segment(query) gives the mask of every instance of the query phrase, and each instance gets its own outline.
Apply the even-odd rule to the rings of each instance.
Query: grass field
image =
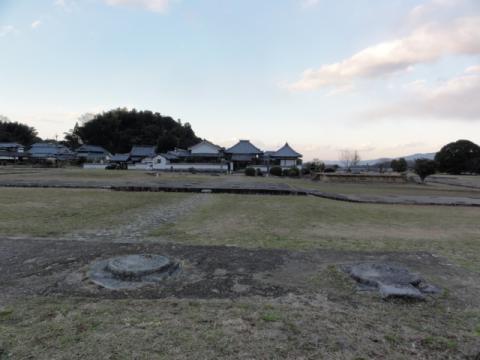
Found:
[[[353,304],[345,301],[330,301],[326,293],[321,293],[314,299],[293,298],[282,302],[260,299],[248,299],[237,301],[213,300],[128,300],[51,299],[37,298],[22,300],[0,312],[0,345],[9,349],[16,359],[32,358],[39,359],[293,359],[450,359],[462,358],[462,350],[478,341],[480,330],[477,324],[480,314],[477,310],[447,309],[442,301],[432,304],[391,304],[364,296]],[[353,296],[344,290],[342,296]]]
[[[56,237],[68,234],[75,230],[83,230],[114,227],[124,222],[129,213],[136,212],[153,205],[171,204],[189,196],[188,194],[170,193],[131,193],[123,192],[113,193],[109,191],[99,190],[33,189],[12,189],[0,188],[0,236]]]
[[[329,193],[351,194],[355,195],[392,196],[406,195],[413,196],[447,196],[480,198],[480,189],[460,187],[434,183],[423,185],[411,183],[405,184],[381,184],[327,183],[316,181],[312,181],[308,178],[299,179],[271,177],[247,177],[241,174],[215,176],[202,174],[176,173],[163,172],[157,177],[142,171],[125,171],[85,170],[76,168],[56,169],[46,169],[26,168],[16,169],[7,167],[0,170],[0,182],[46,182],[58,184],[72,182],[89,185],[117,185],[122,184],[149,185],[186,183],[203,184],[218,184],[223,185],[231,183],[252,184],[287,184],[294,188],[303,189],[313,189]],[[477,177],[465,177],[469,183],[478,181]]]
[[[354,204],[310,197],[284,197],[262,196],[219,195],[207,205],[175,223],[153,231],[152,235],[161,235],[173,241],[209,245],[231,245],[246,247],[286,248],[296,250],[319,248],[345,250],[414,251],[432,251],[470,268],[480,271],[480,237],[479,209],[466,207],[458,208],[422,206]]]
[[[310,284],[308,293],[292,293],[278,298],[256,296],[231,299],[107,299],[66,296],[23,296],[19,298],[0,297],[0,359],[193,359],[434,359],[472,358],[480,349],[480,286],[478,280],[480,269],[480,212],[479,208],[457,207],[355,204],[310,197],[239,195],[216,195],[210,194],[193,210],[167,224],[152,226],[145,241],[205,245],[309,251],[320,249],[344,251],[387,251],[398,252],[425,251],[444,257],[468,275],[465,279],[456,278],[450,269],[433,276],[445,289],[437,298],[420,303],[382,301],[375,294],[359,294],[344,273],[332,265],[305,280]],[[64,237],[77,230],[118,227],[133,218],[132,214],[146,213],[164,205],[171,206],[197,195],[170,193],[127,193],[98,190],[36,189],[4,189],[0,190],[0,237]],[[35,281],[35,274],[17,281]],[[422,187],[413,186],[411,190],[421,194]],[[343,183],[334,189],[346,189],[351,186]],[[135,173],[134,177],[151,176]],[[368,185],[358,185],[364,188],[373,189]]]

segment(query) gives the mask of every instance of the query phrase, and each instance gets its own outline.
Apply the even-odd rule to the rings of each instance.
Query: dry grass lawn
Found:
[[[15,236],[52,237],[65,235],[75,230],[83,230],[113,227],[124,221],[122,217],[131,212],[136,212],[153,205],[168,205],[192,195],[176,193],[139,193],[113,192],[105,190],[38,189],[0,188],[0,236]]]
[[[283,248],[301,250],[316,248],[347,250],[415,251],[427,251],[442,255],[457,263],[472,269],[480,270],[480,212],[479,208],[457,207],[393,205],[355,204],[311,197],[248,196],[237,195],[216,195],[213,201],[170,226],[164,226],[154,231],[152,235],[160,235],[176,242],[210,245],[231,245],[245,247]]]

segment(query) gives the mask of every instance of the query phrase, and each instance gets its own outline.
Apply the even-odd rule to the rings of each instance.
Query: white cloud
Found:
[[[7,26],[1,26],[0,29],[0,37],[3,37],[15,32],[16,30],[14,26],[10,25],[5,25]]]
[[[77,5],[75,1],[76,0],[54,0],[53,3],[56,6],[62,9],[67,12],[72,12],[76,6]]]
[[[424,81],[416,81],[406,86],[407,96],[406,100],[368,112],[367,117],[376,119],[381,118],[403,117],[401,118],[413,117],[440,118],[456,120],[476,120],[480,121],[480,102],[477,100],[480,93],[480,65],[467,68],[464,73],[459,76],[450,79],[435,86],[430,86]]]
[[[37,21],[32,22],[31,27],[33,29],[35,29],[42,25],[42,22],[39,20],[35,20]]]
[[[314,90],[328,85],[341,86],[350,83],[357,78],[373,78],[391,74],[400,71],[405,71],[417,64],[433,62],[446,55],[468,55],[480,54],[480,16],[458,18],[448,24],[429,24],[419,27],[406,37],[378,44],[367,48],[340,62],[324,65],[317,69],[307,69],[298,81],[288,86],[289,89],[296,91]]]
[[[320,0],[302,0],[302,2],[301,4],[303,8],[308,8],[313,7],[319,4]]]
[[[104,0],[108,5],[115,6],[119,5],[134,6],[144,8],[150,11],[157,12],[165,12],[169,5],[170,0]]]

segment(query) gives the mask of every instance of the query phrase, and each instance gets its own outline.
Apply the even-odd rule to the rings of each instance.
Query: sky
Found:
[[[358,150],[363,159],[399,156],[422,152],[435,152],[448,142],[466,138],[480,144],[480,0],[16,0],[0,0],[0,115],[35,127],[43,138],[62,137],[83,114],[100,112],[122,107],[156,111],[191,124],[197,135],[223,146],[231,146],[239,139],[249,139],[262,150],[275,150],[287,142],[307,159],[337,160],[342,149]]]

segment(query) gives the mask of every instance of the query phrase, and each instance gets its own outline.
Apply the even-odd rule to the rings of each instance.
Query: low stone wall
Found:
[[[83,168],[86,169],[92,169],[105,170],[107,165],[105,164],[99,164],[89,163],[85,163],[84,165],[83,163]]]
[[[227,172],[228,168],[226,164],[212,164],[190,163],[181,163],[159,164],[146,164],[139,163],[135,164],[128,164],[128,170],[156,171],[162,171],[187,172],[193,170],[200,172]]]
[[[326,173],[317,173],[313,175],[313,179],[322,181],[326,182],[359,183],[406,183],[409,181],[405,175],[381,174],[348,174]]]

